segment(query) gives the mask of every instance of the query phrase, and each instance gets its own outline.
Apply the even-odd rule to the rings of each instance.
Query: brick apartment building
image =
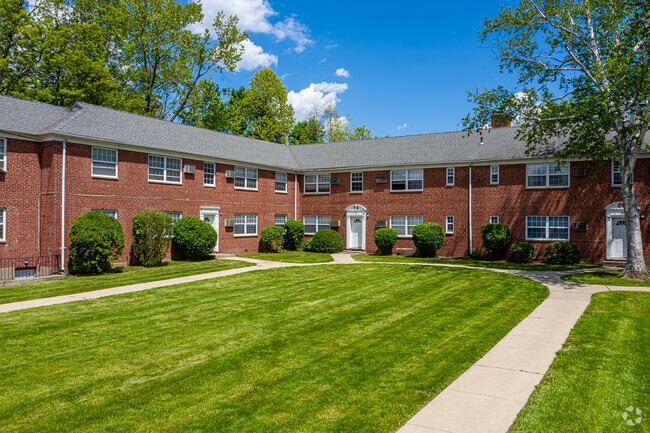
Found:
[[[372,234],[377,227],[395,227],[398,231],[397,253],[414,254],[410,231],[417,223],[432,221],[441,224],[447,233],[440,256],[466,256],[473,248],[482,251],[480,227],[489,222],[501,222],[511,229],[513,240],[533,242],[540,255],[547,241],[568,239],[580,245],[584,257],[593,262],[626,257],[625,223],[620,202],[620,174],[613,163],[599,169],[594,177],[585,161],[571,161],[558,169],[551,154],[525,155],[525,144],[515,139],[516,128],[494,128],[483,136],[454,132],[348,142],[289,146],[225,134],[82,103],[65,108],[0,95],[0,268],[6,269],[0,279],[34,274],[36,266],[55,266],[47,259],[62,254],[66,263],[69,226],[80,214],[99,209],[117,218],[125,229],[126,247],[120,261],[130,260],[132,216],[141,209],[154,208],[169,212],[173,219],[192,215],[210,222],[219,233],[218,251],[239,253],[258,251],[261,227],[301,218],[310,234],[322,228],[332,228],[342,234],[346,248],[376,252]],[[642,215],[648,212],[650,162],[644,155],[636,165],[636,186]],[[646,255],[650,255],[647,219],[642,220]]]

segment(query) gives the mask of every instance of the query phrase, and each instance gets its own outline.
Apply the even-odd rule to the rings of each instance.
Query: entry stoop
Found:
[[[626,262],[626,260],[605,260],[602,265],[601,267],[606,270],[620,270],[624,269]]]

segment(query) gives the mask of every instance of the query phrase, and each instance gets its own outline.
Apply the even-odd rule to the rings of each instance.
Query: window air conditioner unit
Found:
[[[577,231],[586,231],[588,228],[588,224],[584,222],[574,222],[573,225],[573,229]]]
[[[587,167],[575,167],[573,170],[573,172],[574,176],[578,177],[587,176],[589,173],[589,171]]]
[[[225,222],[225,227],[234,227],[234,219],[226,219]]]
[[[189,174],[194,174],[196,169],[196,166],[194,165],[185,165],[184,168],[184,173]]]
[[[331,184],[336,185],[340,184],[340,178],[338,177],[332,177],[331,180]]]
[[[376,227],[379,228],[386,228],[387,226],[387,221],[385,220],[378,220],[376,224]]]
[[[387,183],[388,179],[386,175],[380,175],[376,176],[376,183],[380,184],[383,183]]]
[[[234,170],[226,170],[226,178],[234,178],[235,176],[235,174]]]
[[[331,220],[330,225],[331,228],[336,228],[340,227],[340,220]]]

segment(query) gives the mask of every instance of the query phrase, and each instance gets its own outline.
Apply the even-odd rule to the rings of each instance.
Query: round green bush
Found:
[[[285,224],[285,240],[284,245],[285,249],[296,251],[300,246],[305,233],[305,228],[304,224],[300,221],[292,220],[288,220]]]
[[[310,237],[309,239],[305,239],[305,240],[301,242],[300,250],[307,252],[311,251],[311,246],[312,240]]]
[[[285,228],[280,226],[268,226],[261,229],[261,240],[262,250],[266,252],[278,252],[282,250],[284,242]]]
[[[507,249],[507,247],[510,241],[510,231],[508,227],[502,224],[496,223],[490,223],[481,227],[481,234],[484,246],[487,251],[492,257],[497,258],[503,257]]]
[[[106,270],[121,253],[124,246],[124,232],[122,226],[116,219],[101,212],[90,212],[80,216],[72,223],[69,235],[71,243],[70,250],[70,259],[74,272],[81,273],[98,273]]]
[[[580,259],[580,249],[578,245],[572,242],[552,242],[546,245],[544,260],[547,264],[554,264],[569,265],[578,263]]]
[[[374,238],[375,244],[379,250],[381,254],[391,254],[393,248],[397,241],[398,233],[396,229],[392,228],[379,228],[374,233]]]
[[[212,225],[195,217],[187,216],[181,218],[173,225],[174,243],[178,246],[185,256],[191,260],[200,260],[210,255],[213,251],[217,241],[218,236]]]
[[[133,218],[133,235],[134,239],[133,250],[133,260],[141,264],[146,267],[160,266],[169,248],[171,237],[173,224],[172,219],[167,213],[154,209],[149,209],[138,212]]]
[[[341,235],[336,231],[329,229],[321,229],[312,237],[311,242],[310,251],[324,253],[336,253],[342,251],[343,247],[343,240]]]
[[[420,256],[429,257],[434,257],[438,249],[443,245],[445,238],[445,234],[443,229],[439,224],[431,222],[416,225],[412,230],[412,235],[413,241],[418,250]]]
[[[518,263],[529,263],[533,261],[535,256],[535,249],[533,245],[529,243],[525,242],[522,242],[512,245],[509,252],[508,261]]]

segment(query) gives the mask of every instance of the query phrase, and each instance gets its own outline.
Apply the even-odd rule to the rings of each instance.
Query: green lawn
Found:
[[[592,303],[578,322],[541,383],[531,396],[527,406],[519,415],[510,431],[530,433],[565,432],[570,433],[597,432],[650,432],[650,323],[650,293],[608,292],[594,295]],[[629,406],[642,409],[642,419],[640,424],[632,426],[626,424],[623,414]]]
[[[367,264],[274,269],[127,294],[0,315],[0,432],[124,432],[201,432],[393,432],[478,359],[548,296],[547,288],[521,277],[478,270]]]
[[[333,260],[332,255],[325,253],[318,253],[295,251],[287,251],[279,253],[251,253],[238,255],[241,257],[254,259],[293,263],[321,263],[332,262]]]
[[[625,278],[625,279],[616,277],[622,272],[614,270],[615,271],[598,271],[582,273],[567,275],[562,277],[564,280],[577,283],[616,286],[645,287],[650,287],[650,281],[638,281]]]
[[[229,269],[251,266],[251,264],[236,260],[219,260],[193,262],[175,261],[167,262],[164,266],[152,268],[134,267],[127,267],[123,273],[109,273],[100,275],[84,276],[73,276],[54,280],[0,287],[0,304],[83,292],[146,282],[168,279],[190,275],[219,271]]]
[[[459,265],[500,269],[520,270],[529,271],[563,271],[587,268],[594,268],[594,265],[549,265],[541,263],[527,263],[525,264],[500,261],[465,259],[450,259],[430,258],[406,256],[357,255],[353,255],[354,260],[365,262],[392,262],[415,263],[435,263]]]

